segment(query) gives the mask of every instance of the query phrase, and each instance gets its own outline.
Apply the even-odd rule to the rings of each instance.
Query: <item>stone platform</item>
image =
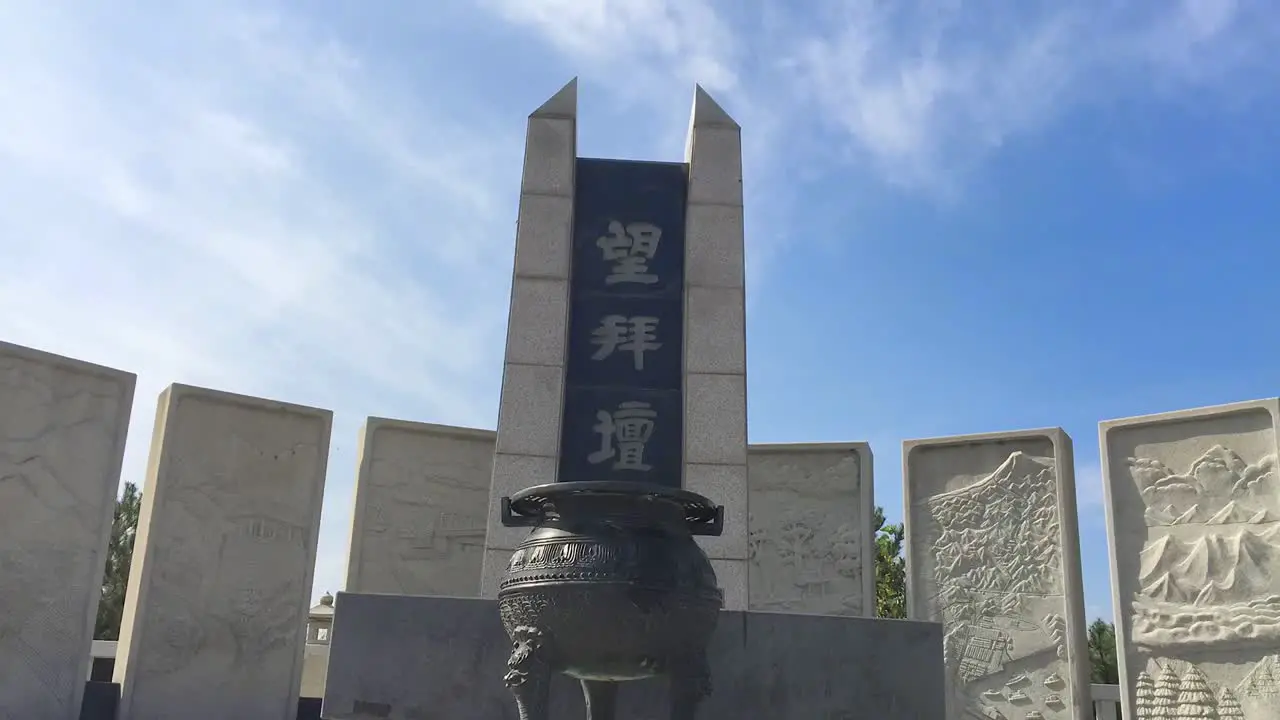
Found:
[[[772,720],[849,720],[866,717],[881,720],[938,720],[945,716],[942,628],[937,623],[765,612],[724,611],[709,650],[715,690],[699,714],[703,720],[758,718]],[[494,600],[445,597],[338,593],[322,717],[331,720],[518,720],[515,703],[502,681],[510,646]],[[619,720],[665,720],[667,709],[665,681],[657,680],[622,684]],[[553,715],[557,720],[586,717],[577,681],[559,675],[553,690]]]

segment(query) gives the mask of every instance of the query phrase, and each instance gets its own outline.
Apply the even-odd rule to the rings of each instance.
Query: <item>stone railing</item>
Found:
[[[1094,707],[1094,720],[1118,720],[1120,716],[1120,689],[1118,685],[1100,684],[1091,684],[1091,695]]]

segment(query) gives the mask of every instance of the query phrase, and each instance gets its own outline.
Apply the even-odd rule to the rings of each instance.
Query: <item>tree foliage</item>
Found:
[[[1089,625],[1087,634],[1089,658],[1091,666],[1091,682],[1097,684],[1118,684],[1118,663],[1117,658],[1114,626],[1101,618],[1097,618]]]
[[[876,616],[887,618],[906,618],[905,559],[903,555],[904,527],[903,523],[887,524],[883,508],[876,505],[874,512],[876,555],[875,567],[876,571]]]
[[[118,639],[141,502],[141,494],[134,483],[126,481],[122,494],[116,501],[102,587],[102,595],[98,608],[94,635],[94,639],[113,640]]]

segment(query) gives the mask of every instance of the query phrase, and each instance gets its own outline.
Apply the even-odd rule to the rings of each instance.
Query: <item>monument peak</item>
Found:
[[[576,119],[577,109],[577,78],[574,77],[530,115],[530,118],[549,118]]]
[[[690,130],[695,127],[723,127],[740,131],[740,126],[702,86],[696,84],[690,122]]]

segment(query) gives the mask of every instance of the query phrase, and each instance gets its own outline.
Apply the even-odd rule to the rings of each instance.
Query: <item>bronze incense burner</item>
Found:
[[[699,703],[711,690],[706,651],[724,601],[712,565],[693,537],[700,535],[718,536],[723,530],[723,508],[695,493],[648,483],[616,482],[564,482],[531,487],[501,500],[504,526],[534,528],[513,554],[500,585],[498,597],[502,621],[513,645],[505,681],[516,696],[521,720],[548,720],[550,675],[562,672],[581,681],[590,720],[613,720],[617,683],[666,674],[671,682],[671,720],[694,720]]]

